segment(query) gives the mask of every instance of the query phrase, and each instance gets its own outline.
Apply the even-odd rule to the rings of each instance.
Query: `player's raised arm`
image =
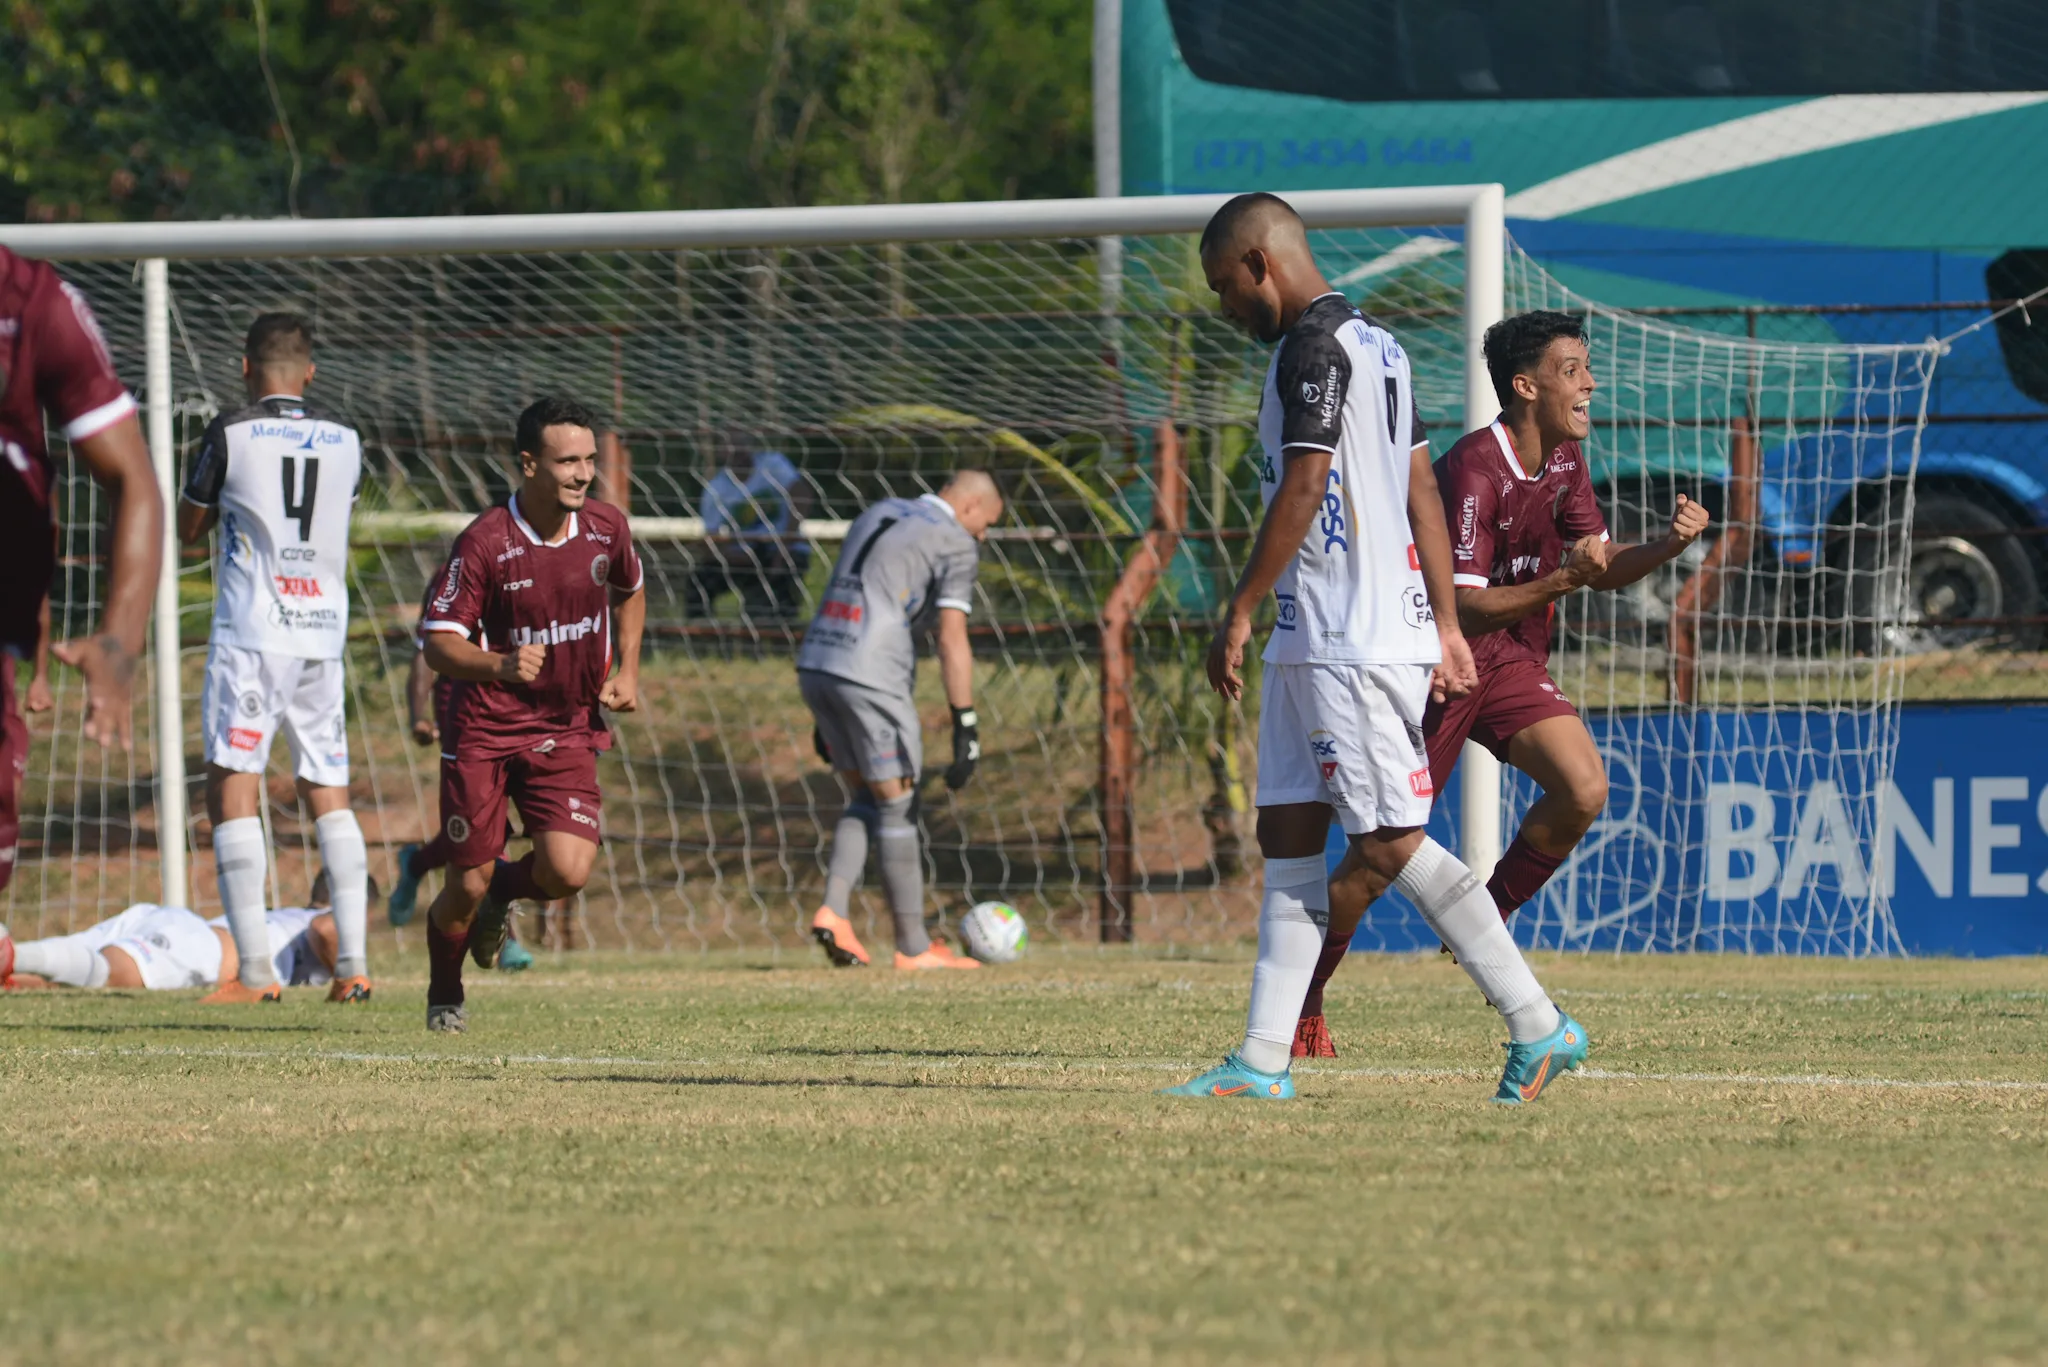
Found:
[[[1591,585],[1597,590],[1612,591],[1631,585],[1683,553],[1708,528],[1710,517],[1703,505],[1679,493],[1668,533],[1658,540],[1637,545],[1610,548],[1605,570]]]

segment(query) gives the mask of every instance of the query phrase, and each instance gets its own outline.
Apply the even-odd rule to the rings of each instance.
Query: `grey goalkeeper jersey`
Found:
[[[942,499],[928,494],[915,499],[888,498],[867,509],[851,525],[825,595],[808,628],[796,660],[797,668],[832,675],[866,687],[907,694],[914,682],[916,640],[942,607],[970,611],[978,564],[978,545]]]

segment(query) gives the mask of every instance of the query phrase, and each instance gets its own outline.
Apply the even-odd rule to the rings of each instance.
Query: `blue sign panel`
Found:
[[[1514,917],[1518,942],[1542,948],[1830,954],[1896,953],[1978,955],[2048,953],[2048,706],[1905,706],[1889,721],[1866,714],[1790,709],[1589,716],[1588,724],[1607,761],[1611,792],[1607,811],[1542,895]],[[1373,908],[1354,942],[1361,948],[1428,949],[1436,941],[1411,906],[1394,893]],[[1455,775],[1432,816],[1432,835],[1454,848],[1459,785]],[[1508,832],[1537,792],[1523,775],[1509,773]],[[1895,731],[1897,758],[1888,779],[1881,758]]]

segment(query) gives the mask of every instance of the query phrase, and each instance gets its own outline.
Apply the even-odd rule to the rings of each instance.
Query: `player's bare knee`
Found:
[[[111,988],[122,988],[137,989],[146,987],[141,970],[130,954],[116,946],[107,946],[98,951],[108,966],[108,974],[104,986]]]
[[[553,899],[569,898],[579,893],[588,881],[594,865],[597,846],[578,841],[583,849],[560,850],[542,847],[537,849],[533,872],[534,881]]]
[[[1595,823],[1604,811],[1609,795],[1609,783],[1603,770],[1595,769],[1589,772],[1573,774],[1566,786],[1564,799],[1581,834]]]

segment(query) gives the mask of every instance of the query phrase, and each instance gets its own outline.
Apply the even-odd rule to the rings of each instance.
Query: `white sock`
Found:
[[[1237,1055],[1247,1066],[1264,1073],[1287,1072],[1300,1011],[1323,946],[1329,920],[1328,874],[1323,855],[1266,861],[1259,929],[1259,951],[1253,977],[1246,1035]]]
[[[101,987],[108,980],[109,964],[96,948],[84,942],[83,937],[74,935],[17,943],[15,947],[15,970],[74,987]]]
[[[1511,1039],[1519,1043],[1541,1039],[1558,1029],[1559,1015],[1514,943],[1490,895],[1476,875],[1440,844],[1426,837],[1394,883],[1412,902],[1508,1025]]]
[[[249,988],[264,988],[275,981],[265,906],[266,851],[261,818],[251,817],[226,821],[215,827],[213,839],[219,893],[240,960],[239,981]]]
[[[336,978],[367,976],[367,848],[354,812],[346,808],[325,814],[316,820],[316,836],[322,859],[329,876],[337,939]]]

